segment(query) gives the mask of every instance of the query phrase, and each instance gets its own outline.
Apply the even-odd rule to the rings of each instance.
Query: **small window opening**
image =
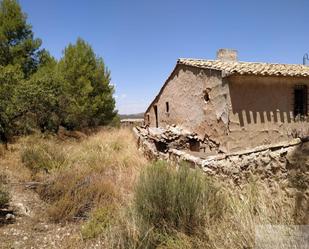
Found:
[[[169,113],[169,102],[166,102],[166,112]]]
[[[190,139],[189,142],[189,148],[191,151],[195,151],[199,152],[200,150],[200,142],[194,139]]]
[[[158,110],[157,105],[154,105],[155,120],[156,125],[157,129],[159,127],[158,116]]]
[[[308,93],[307,86],[305,85],[296,85],[294,89],[294,117],[302,117],[307,115],[308,111]]]
[[[159,141],[154,141],[155,146],[158,151],[161,152],[166,153],[168,151],[168,147],[166,143]]]
[[[210,88],[206,88],[208,89],[204,90],[203,95],[204,93],[204,99],[206,103],[210,101],[209,92],[210,94],[211,89]]]

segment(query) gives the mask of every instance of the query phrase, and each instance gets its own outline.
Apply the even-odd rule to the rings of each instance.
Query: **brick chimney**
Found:
[[[217,60],[226,61],[238,61],[238,54],[237,50],[231,49],[219,49],[217,52]]]

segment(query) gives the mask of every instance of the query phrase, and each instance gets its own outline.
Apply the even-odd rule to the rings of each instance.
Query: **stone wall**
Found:
[[[157,150],[153,142],[149,139],[141,135],[137,128],[133,130],[138,140],[138,145],[149,158],[154,159],[159,159],[168,160],[172,162],[186,161],[194,168],[199,168],[209,175],[222,178],[233,183],[240,184],[248,181],[251,176],[257,176],[262,179],[271,181],[275,180],[294,188],[299,189],[309,190],[309,142],[303,142],[299,139],[294,139],[288,142],[284,142],[267,146],[262,146],[247,150],[234,153],[209,156],[204,159],[193,155],[185,151],[174,149],[169,149],[167,153],[163,153]]]

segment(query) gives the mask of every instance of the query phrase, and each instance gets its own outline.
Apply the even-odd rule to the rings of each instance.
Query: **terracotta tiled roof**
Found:
[[[245,62],[238,62],[214,60],[192,59],[179,59],[177,63],[180,64],[192,66],[202,68],[218,70],[222,71],[228,75],[235,74],[257,75],[288,76],[298,76],[309,77],[309,66],[294,64],[277,64],[267,63]]]

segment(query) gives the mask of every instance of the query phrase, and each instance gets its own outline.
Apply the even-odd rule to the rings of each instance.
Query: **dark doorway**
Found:
[[[156,127],[158,127],[158,112],[157,105],[154,105],[155,119],[156,123]]]
[[[308,111],[307,105],[308,105],[307,101],[308,97],[307,94],[308,94],[306,85],[296,85],[294,89],[294,117],[301,116],[306,116]]]
[[[156,148],[159,152],[167,153],[166,152],[168,151],[168,147],[166,143],[159,141],[154,141]]]
[[[189,142],[189,147],[190,151],[195,151],[199,152],[200,150],[200,143],[199,141],[194,139],[190,139]]]

